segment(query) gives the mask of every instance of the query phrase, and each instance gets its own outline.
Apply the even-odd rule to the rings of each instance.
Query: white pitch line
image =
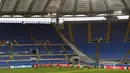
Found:
[[[94,70],[78,70],[70,71],[58,72],[47,72],[50,73],[72,73],[77,72],[75,73],[79,72],[83,72],[86,71],[84,72],[93,71],[106,71],[103,69],[100,70],[98,69]]]

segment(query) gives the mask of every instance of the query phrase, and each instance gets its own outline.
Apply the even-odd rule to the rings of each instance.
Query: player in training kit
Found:
[[[38,68],[38,65],[34,65],[35,70],[39,69]]]

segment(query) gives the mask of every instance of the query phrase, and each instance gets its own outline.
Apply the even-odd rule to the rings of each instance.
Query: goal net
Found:
[[[99,69],[101,69],[101,67],[104,67],[104,69],[114,69],[115,71],[116,67],[116,64],[118,63],[111,61],[100,61],[99,64]]]

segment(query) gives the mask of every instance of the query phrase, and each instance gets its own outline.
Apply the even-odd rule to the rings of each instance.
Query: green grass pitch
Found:
[[[39,68],[36,70],[33,68],[26,68],[24,69],[0,69],[0,73],[130,73],[130,71],[114,70],[110,70],[100,69],[92,69],[92,68],[88,70],[89,69],[77,68],[63,68],[59,70],[58,68]]]

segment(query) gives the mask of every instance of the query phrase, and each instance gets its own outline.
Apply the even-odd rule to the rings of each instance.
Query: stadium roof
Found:
[[[55,16],[56,12],[57,14],[57,11],[60,16],[67,15],[78,15],[95,16],[101,16],[101,14],[104,15],[111,15],[109,14],[116,15],[129,15],[130,5],[130,0],[0,0],[0,14],[3,18],[4,16],[2,15],[11,15],[12,18],[15,15],[22,15],[24,17],[30,17],[34,15],[38,15],[43,17]]]
[[[52,20],[53,19],[59,17],[61,22],[68,21],[93,21],[97,20],[102,21],[100,20],[105,20],[109,22],[109,21],[122,20],[126,20],[130,19],[130,0],[0,0],[0,17],[3,18],[48,18],[50,19],[38,19],[37,22],[39,22],[39,20],[43,21],[44,20],[51,22]],[[2,22],[15,20],[17,19],[1,19],[0,22]],[[25,21],[27,22],[32,20],[33,19],[27,20],[29,19],[23,19],[20,21]],[[19,20],[20,19],[16,20],[19,21]],[[56,23],[56,20],[55,21]]]

